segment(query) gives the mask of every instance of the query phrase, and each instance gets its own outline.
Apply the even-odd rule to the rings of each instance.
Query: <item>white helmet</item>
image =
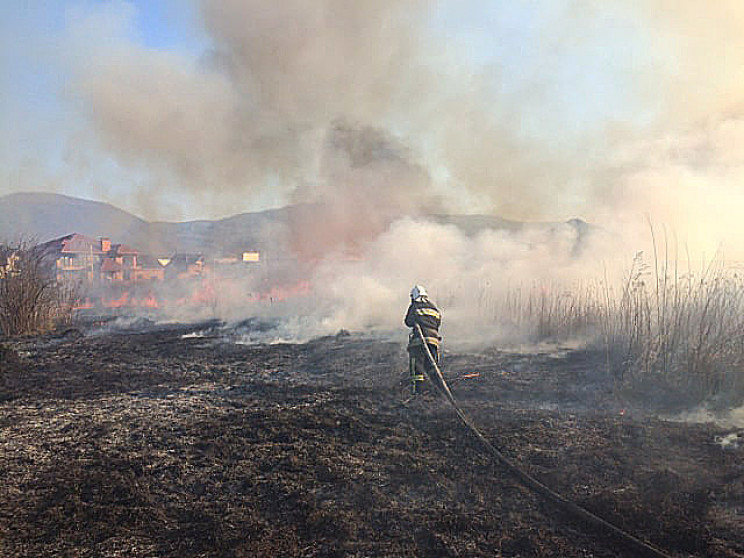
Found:
[[[419,285],[415,285],[411,291],[410,295],[412,300],[416,300],[421,297],[425,297],[429,295],[428,294],[426,290],[423,286]]]

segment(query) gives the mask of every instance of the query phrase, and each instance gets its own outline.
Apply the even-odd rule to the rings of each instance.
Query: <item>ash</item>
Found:
[[[241,323],[159,324],[152,322],[91,323],[58,336],[5,342],[0,365],[0,555],[5,556],[466,556],[634,556],[616,542],[575,522],[521,486],[486,457],[443,400],[430,391],[410,400],[404,380],[407,363],[403,342],[345,332],[300,343],[277,343],[281,324],[250,320]],[[444,365],[455,396],[491,440],[528,472],[595,513],[676,556],[741,556],[744,498],[742,448],[713,443],[729,433],[712,424],[688,424],[657,419],[649,410],[620,400],[600,371],[602,355],[576,350],[511,353],[492,349],[445,354]]]

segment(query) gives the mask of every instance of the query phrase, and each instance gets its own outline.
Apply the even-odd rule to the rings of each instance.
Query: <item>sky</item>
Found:
[[[707,5],[691,0],[611,0],[600,3],[581,0],[510,1],[506,0],[388,0],[349,2],[334,0],[269,2],[265,0],[9,1],[0,2],[1,71],[0,112],[0,193],[46,191],[105,201],[150,220],[209,219],[305,201],[329,201],[341,213],[374,203],[384,211],[494,214],[521,220],[564,220],[577,217],[622,228],[652,221],[675,232],[685,242],[710,252],[724,242],[731,253],[741,244],[744,164],[744,7],[732,0]]]

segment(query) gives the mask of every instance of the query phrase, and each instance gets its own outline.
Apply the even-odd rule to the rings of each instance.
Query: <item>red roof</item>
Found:
[[[124,268],[122,265],[111,258],[105,258],[101,266],[101,272],[115,272],[120,271]]]
[[[52,255],[57,258],[60,254],[81,253],[101,255],[102,253],[99,240],[77,233],[73,233],[68,235],[49,241],[38,246],[44,255]]]
[[[138,250],[127,245],[123,244],[116,244],[112,246],[111,251],[117,255],[138,255]]]
[[[75,233],[62,238],[61,253],[86,253],[101,254],[101,244],[99,240],[81,234]]]

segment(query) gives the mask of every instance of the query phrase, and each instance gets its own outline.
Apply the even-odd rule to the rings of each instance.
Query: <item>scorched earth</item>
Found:
[[[432,391],[409,401],[404,380],[407,361],[403,343],[345,332],[301,344],[241,344],[240,338],[267,325],[250,321],[234,326],[213,322],[195,325],[138,323],[135,328],[87,327],[55,336],[6,342],[0,373],[0,555],[18,557],[61,556],[176,556],[511,556],[609,557],[638,555],[622,541],[585,524],[534,494],[485,453],[476,438],[459,422],[448,403]],[[716,443],[733,432],[719,427],[661,420],[649,412],[647,404],[623,400],[603,370],[601,354],[586,350],[505,351],[495,348],[445,353],[444,372],[464,410],[495,445],[521,467],[563,495],[672,556],[744,557],[744,495],[742,449],[736,444]]]

